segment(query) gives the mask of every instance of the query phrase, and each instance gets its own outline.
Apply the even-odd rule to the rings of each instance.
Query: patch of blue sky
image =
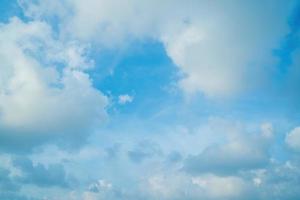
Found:
[[[161,106],[172,101],[179,101],[175,97],[180,94],[171,91],[176,88],[172,84],[178,80],[178,69],[167,56],[161,43],[150,40],[144,41],[135,41],[134,44],[124,50],[111,50],[107,52],[98,51],[96,55],[93,56],[96,62],[96,66],[93,71],[90,71],[91,77],[93,78],[95,87],[114,98],[116,108],[122,112],[138,113],[142,115],[147,115],[154,112],[157,112],[157,109],[161,109]],[[127,94],[135,98],[132,102],[125,105],[117,105],[117,96]]]
[[[253,93],[249,93],[235,101],[228,101],[223,104],[219,102],[212,102],[200,95],[192,102],[186,103],[180,92],[171,90],[178,90],[174,85],[179,78],[179,72],[177,68],[168,57],[162,44],[152,40],[137,40],[123,49],[111,49],[93,50],[90,56],[96,63],[96,67],[89,72],[94,81],[95,86],[103,92],[112,96],[116,103],[118,95],[127,94],[134,97],[133,102],[123,105],[114,104],[113,108],[122,113],[129,113],[152,117],[164,109],[166,118],[171,117],[176,121],[176,116],[181,120],[183,112],[188,120],[188,115],[205,117],[211,115],[231,115],[240,118],[248,118],[252,115],[255,120],[258,115],[265,115],[265,113],[271,115],[284,113],[291,106],[285,106],[290,103],[284,96],[276,97],[277,94],[271,95],[270,94],[264,95],[267,91],[261,91]],[[300,16],[299,5],[289,20],[289,23],[291,31],[282,42],[282,46],[275,52],[280,59],[280,76],[284,74],[291,62],[291,54],[298,46],[298,37]],[[1,11],[0,17],[1,21],[6,22],[11,16],[15,16],[25,19],[21,10],[16,1],[3,0],[0,7]],[[56,31],[59,27],[58,19],[54,16],[46,19]],[[270,105],[270,95],[275,97]],[[180,113],[176,114],[179,109]],[[262,110],[267,111],[262,113]],[[186,110],[186,112],[181,111]]]
[[[237,109],[246,109],[241,105],[249,106],[249,103],[242,103],[235,102],[227,106],[230,101],[226,101],[226,103],[211,101],[200,94],[190,99],[185,99],[179,89],[174,85],[180,78],[180,73],[177,68],[168,57],[161,43],[151,40],[139,41],[134,41],[134,43],[124,50],[114,49],[97,51],[95,49],[91,56],[95,61],[96,65],[94,69],[89,72],[94,82],[95,87],[112,97],[115,103],[113,108],[118,110],[120,113],[138,115],[150,118],[157,117],[161,120],[163,115],[166,121],[169,116],[173,120],[182,120],[183,117],[190,122],[189,118],[193,118],[201,116],[205,118],[209,115],[224,114],[233,107]],[[134,97],[133,102],[123,105],[118,105],[117,102],[118,95],[127,94]],[[249,109],[253,110],[253,106]]]
[[[279,57],[280,60],[279,65],[279,76],[285,75],[288,71],[293,62],[292,55],[295,50],[299,48],[299,44],[300,40],[299,36],[300,26],[300,4],[298,4],[293,10],[291,14],[291,15],[287,21],[288,25],[289,25],[290,31],[283,39],[281,45],[279,49],[274,50],[274,54]]]
[[[24,12],[23,14],[22,10],[19,5],[17,1],[18,0],[1,0],[0,5],[0,22],[3,23],[4,23],[8,22],[11,17],[16,16],[20,18],[25,19]]]
[[[54,168],[51,174],[58,180],[51,183],[64,187],[63,177],[64,173],[75,174],[78,182],[74,184],[74,190],[83,190],[88,189],[91,181],[107,180],[110,185],[100,181],[98,185],[110,190],[120,199],[125,199],[122,193],[118,196],[117,192],[124,191],[135,192],[135,188],[141,184],[139,180],[146,179],[148,175],[155,175],[157,169],[164,169],[166,160],[175,152],[175,158],[181,165],[185,165],[184,160],[190,156],[201,155],[207,147],[214,148],[216,144],[222,145],[231,140],[234,143],[228,143],[229,147],[233,144],[239,144],[234,154],[230,155],[231,149],[225,145],[223,149],[225,157],[233,157],[237,156],[237,166],[241,166],[245,160],[241,146],[245,148],[251,166],[252,158],[251,152],[256,153],[263,147],[263,155],[268,154],[267,161],[264,169],[271,171],[277,169],[272,160],[279,162],[283,165],[288,161],[295,161],[297,167],[299,159],[290,150],[286,142],[286,135],[295,127],[299,126],[299,100],[297,91],[299,84],[289,88],[284,83],[289,77],[289,68],[292,67],[293,54],[299,47],[300,8],[299,5],[289,20],[290,31],[282,41],[275,53],[280,62],[271,69],[275,69],[270,82],[250,91],[246,90],[231,99],[222,98],[218,99],[211,99],[200,92],[190,98],[176,85],[181,77],[180,67],[176,66],[167,55],[162,43],[146,38],[142,40],[130,40],[129,44],[119,49],[111,48],[97,47],[98,43],[92,44],[91,51],[86,52],[88,58],[95,61],[95,67],[87,71],[93,81],[93,86],[111,99],[107,126],[96,127],[87,139],[87,143],[79,150],[81,153],[62,160],[58,157],[56,162],[62,162]],[[251,139],[251,135],[259,135],[262,131],[261,124],[270,124],[272,137],[266,145],[255,144],[255,140],[248,144],[246,140]],[[22,14],[18,14],[19,8],[14,8],[16,1],[2,0],[1,21],[6,22],[10,16],[16,15],[23,18]],[[55,15],[44,20],[59,34],[59,20]],[[123,104],[118,102],[120,94],[132,96],[133,100]],[[43,65],[43,52],[42,51],[32,56]],[[236,180],[249,179],[249,184],[253,184],[250,179],[235,171]],[[45,152],[43,160],[48,161],[55,157],[51,152]],[[6,139],[5,143],[12,148],[19,146]],[[46,163],[39,166],[43,172],[51,172],[49,168],[44,167]],[[64,63],[54,63],[57,68],[63,71]],[[177,168],[175,164],[167,166],[166,171],[172,172],[172,167]],[[282,189],[287,189],[293,186],[293,182],[287,182],[288,186]],[[23,136],[19,136],[17,142],[24,143]],[[274,186],[265,185],[266,193]],[[46,177],[44,185],[51,185]],[[154,176],[154,182],[163,180]],[[257,179],[258,187],[261,183],[261,179]],[[35,173],[28,174],[35,179]],[[235,132],[240,132],[236,140]],[[247,176],[252,177],[252,169]],[[37,140],[40,138],[36,137],[28,140]],[[175,175],[182,174],[180,169]],[[223,182],[227,177],[220,177]],[[29,171],[23,168],[24,174]],[[261,141],[265,136],[258,137]],[[286,184],[284,179],[280,184]],[[282,89],[292,91],[278,91]],[[60,154],[65,154],[64,149]],[[239,138],[243,138],[241,144]],[[295,174],[296,179],[300,175]],[[221,150],[218,154],[223,155]]]
[[[295,117],[294,109],[287,105],[291,102],[283,96],[277,96],[276,92],[273,94],[265,88],[262,90],[248,93],[236,99],[217,101],[212,101],[200,94],[189,100],[184,98],[174,85],[180,77],[178,69],[167,56],[161,43],[150,40],[139,41],[136,41],[124,50],[114,49],[98,51],[94,50],[91,56],[96,62],[95,68],[89,72],[94,81],[95,87],[112,97],[115,101],[110,112],[117,114],[114,119],[120,122],[119,120],[126,124],[129,118],[135,125],[137,118],[147,118],[152,127],[156,126],[158,127],[165,123],[170,124],[184,124],[188,126],[193,126],[200,123],[205,123],[208,117],[215,116],[229,118],[233,120],[238,119],[242,121],[252,121],[258,123],[267,119],[276,121],[279,119],[283,119],[288,115],[291,120]],[[118,105],[118,95],[127,94],[134,97],[133,102],[123,105]],[[285,119],[280,122],[286,123]]]

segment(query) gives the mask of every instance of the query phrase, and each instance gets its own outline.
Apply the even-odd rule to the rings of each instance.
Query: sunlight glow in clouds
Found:
[[[213,1],[203,0],[128,1],[108,0],[5,0],[0,3],[0,75],[0,199],[15,200],[101,200],[140,200],[189,200],[268,199],[295,200],[300,198],[300,135],[299,76],[300,2],[296,0]]]

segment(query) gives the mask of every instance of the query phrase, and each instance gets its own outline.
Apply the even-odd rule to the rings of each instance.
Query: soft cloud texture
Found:
[[[35,165],[33,164],[31,160],[24,158],[18,158],[13,161],[13,163],[15,167],[20,169],[21,171],[21,176],[15,178],[19,181],[26,184],[32,184],[36,185],[40,187],[51,187],[55,186],[60,187],[69,187],[69,181],[62,165],[58,164],[51,164],[47,167],[39,163]]]
[[[19,0],[14,2],[20,13],[0,22],[0,199],[63,200],[154,200],[235,200],[299,199],[299,133],[298,106],[294,106],[289,102],[298,102],[299,65],[299,1],[270,0],[238,1],[175,0],[151,1],[130,0],[126,1],[108,0]],[[280,112],[289,107],[293,112]]]
[[[262,84],[276,70],[272,65],[276,64],[276,59],[272,54],[272,50],[278,47],[281,39],[288,31],[286,20],[289,14],[292,2],[280,1],[275,4],[271,4],[267,1],[257,1],[241,2],[237,1],[227,2],[211,2],[190,0],[186,2],[178,1],[166,1],[162,2],[154,1],[143,2],[132,0],[122,3],[118,1],[105,1],[89,0],[84,2],[79,0],[73,1],[37,1],[36,3],[21,1],[29,16],[41,18],[45,17],[50,19],[56,16],[61,19],[59,26],[62,34],[69,34],[80,40],[99,42],[104,45],[115,46],[130,42],[128,39],[151,38],[162,42],[166,48],[166,52],[175,64],[180,68],[184,75],[179,85],[186,93],[194,93],[199,91],[210,97],[227,97]],[[118,11],[122,6],[122,12]],[[256,82],[251,81],[255,77]]]
[[[91,126],[103,121],[106,117],[106,113],[105,108],[108,102],[107,98],[99,91],[93,88],[91,78],[83,70],[87,68],[90,64],[83,55],[83,48],[74,44],[64,44],[60,41],[55,39],[52,30],[46,23],[39,21],[35,21],[26,23],[17,18],[12,18],[8,24],[1,24],[0,31],[1,38],[0,49],[1,64],[0,99],[0,132],[1,144],[4,148],[8,143],[7,141],[21,145],[17,140],[22,140],[32,136],[38,141],[50,137],[55,138],[59,135],[70,139],[70,143],[80,143],[81,138],[85,137],[87,131]]]
[[[129,103],[131,103],[133,101],[134,97],[127,94],[123,94],[125,95],[119,95],[118,99],[118,103],[122,105]]]
[[[288,133],[285,140],[288,146],[292,149],[299,152],[300,150],[300,127],[297,127],[295,128]]]

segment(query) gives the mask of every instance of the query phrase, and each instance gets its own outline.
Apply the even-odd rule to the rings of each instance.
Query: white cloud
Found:
[[[273,131],[274,133],[273,126],[271,123],[263,123],[261,126],[261,133],[263,137],[268,138],[272,138],[273,136]]]
[[[272,137],[273,129],[271,123],[264,123],[261,125],[261,129],[259,133],[248,130],[246,124],[233,123],[225,120],[223,122],[219,119],[218,121],[212,121],[211,125],[215,130],[210,134],[216,134],[213,136],[218,139],[207,145],[203,150],[199,150],[200,153],[191,152],[185,161],[183,169],[188,173],[195,175],[210,173],[225,175],[230,175],[249,170],[263,168],[267,166],[270,158],[269,151],[270,147],[274,142]],[[202,130],[201,134],[206,134]],[[215,135],[219,132],[220,135]]]
[[[101,179],[96,182],[91,184],[90,183],[88,190],[96,193],[100,192],[104,192],[102,191],[106,192],[108,190],[112,189],[112,184],[109,182],[105,180]]]
[[[175,173],[171,174],[165,173],[167,174],[155,174],[149,177],[147,177],[146,181],[145,179],[141,186],[141,191],[146,194],[151,198],[149,199],[159,199],[157,198],[166,199],[179,199],[184,195],[183,191],[187,192],[185,194],[186,197],[190,197],[194,195],[198,195],[197,193],[193,193],[193,188],[188,189],[187,188],[192,186],[190,178],[184,175],[179,173]]]
[[[129,103],[131,103],[133,101],[134,97],[127,94],[123,94],[125,95],[119,95],[118,99],[118,103],[122,105]]]
[[[247,139],[241,139],[231,141],[223,145],[211,146],[207,148],[202,152],[198,155],[194,156],[190,156],[186,161],[184,168],[188,173],[195,174],[200,174],[210,172],[218,174],[235,174],[241,170],[246,170],[260,168],[264,167],[267,165],[269,157],[266,148],[260,144],[258,140],[247,141]],[[258,142],[258,144],[255,143]]]
[[[15,144],[28,145],[27,141],[23,141],[23,137],[31,137],[33,142],[40,142],[39,135],[58,136],[73,142],[80,142],[90,132],[89,128],[107,119],[105,108],[109,101],[100,91],[93,87],[91,78],[86,71],[93,66],[93,61],[88,58],[87,53],[90,42],[110,47],[117,48],[133,39],[153,38],[163,43],[167,54],[183,73],[184,77],[179,81],[179,85],[188,95],[199,91],[210,97],[231,96],[244,90],[253,87],[268,75],[273,58],[270,52],[285,32],[285,22],[288,4],[284,1],[278,1],[276,5],[269,4],[265,1],[232,2],[188,1],[159,0],[148,1],[130,0],[125,2],[98,0],[42,0],[32,1],[18,0],[23,3],[25,12],[35,21],[24,22],[14,17],[9,23],[0,25],[0,149],[5,145],[11,146],[10,140],[20,140]],[[268,167],[270,141],[273,135],[272,125],[268,123],[261,125],[261,135],[250,136],[247,131],[240,132],[239,126],[230,127],[226,122],[225,125],[216,124],[194,131],[184,127],[175,135],[173,129],[169,135],[156,134],[157,130],[146,136],[153,137],[162,148],[163,154],[155,148],[135,149],[124,145],[119,156],[104,160],[104,150],[86,148],[76,153],[54,152],[49,151],[42,156],[45,162],[57,159],[65,164],[69,170],[81,178],[74,199],[211,199],[258,199],[246,194],[251,184],[263,189],[267,187],[288,199],[300,195],[297,191],[299,170],[298,163],[287,163],[284,170],[271,166],[264,175],[252,177],[251,171],[257,168]],[[174,150],[178,151],[184,158],[188,155],[194,155],[197,175],[178,170],[185,164],[179,161],[176,166],[165,166],[166,154]],[[119,133],[102,135],[98,137],[107,137],[104,142],[95,141],[97,147],[113,140],[130,143],[133,137],[142,138],[146,135],[139,132],[138,136],[125,134],[122,126]],[[286,142],[293,150],[300,150],[298,126],[287,135]],[[136,158],[155,155],[149,162],[133,165],[128,159],[127,150],[133,152]],[[101,174],[113,178],[112,182],[101,180],[88,186],[80,183],[87,183],[90,178],[97,180]],[[134,99],[129,94],[119,95],[119,104],[131,103]],[[54,33],[44,19],[57,21],[59,32]],[[133,120],[133,131],[147,132],[144,125],[141,130]],[[32,188],[34,194],[41,195],[46,192]],[[85,189],[104,192],[97,193],[88,191],[81,192]],[[258,82],[253,84],[253,78]],[[141,188],[136,187],[141,182]],[[221,172],[222,176],[216,175]]]
[[[253,182],[255,186],[259,187],[262,183],[262,180],[260,178],[256,177],[257,178],[253,178]]]
[[[0,57],[1,61],[0,88],[0,137],[18,138],[17,134],[24,136],[24,134],[33,135],[45,134],[54,136],[59,135],[66,137],[72,140],[78,140],[82,136],[86,135],[86,131],[92,126],[102,121],[106,118],[106,113],[105,108],[108,102],[107,98],[99,91],[92,86],[92,82],[88,74],[83,71],[93,64],[84,55],[84,48],[74,43],[66,43],[54,39],[51,28],[45,23],[40,21],[36,21],[25,23],[17,18],[12,18],[9,23],[0,25]]]
[[[245,180],[241,177],[237,176],[219,176],[211,174],[207,174],[200,176],[189,176],[185,174],[180,172],[176,172],[169,170],[167,172],[159,174],[154,174],[143,181],[142,185],[141,192],[146,194],[149,199],[164,199],[168,200],[173,199],[213,199],[239,199],[242,197],[245,199],[251,199],[255,194],[250,192],[253,188],[253,184],[247,180]]]
[[[192,178],[192,183],[200,187],[209,197],[221,199],[234,198],[239,197],[246,192],[247,188],[247,184],[246,183],[242,178],[238,177],[231,176],[227,177],[221,177],[213,175],[204,175],[204,176]]]
[[[230,2],[192,1],[148,1],[150,2],[132,0],[125,2],[116,1],[90,0],[85,1],[75,0],[67,0],[63,1],[37,1],[38,3],[27,2],[22,4],[30,16],[47,17],[56,16],[60,17],[61,34],[65,34],[80,40],[98,42],[104,45],[115,47],[131,41],[131,39],[152,38],[162,42],[166,49],[167,54],[185,75],[178,85],[187,93],[201,92],[210,97],[227,97],[262,84],[264,80],[273,71],[272,67],[276,61],[272,54],[272,50],[278,46],[281,39],[288,30],[286,20],[289,13],[289,4],[282,0],[274,4],[267,1],[252,1],[246,2],[234,1]],[[122,12],[118,11],[121,6]]]
[[[300,151],[300,127],[297,127],[295,128],[288,133],[285,140],[288,146],[292,149],[296,151]]]
[[[240,2],[236,1],[231,3],[225,2],[207,2],[203,4],[199,3],[195,6],[200,9],[199,14],[193,13],[189,23],[186,27],[179,31],[172,30],[163,34],[163,41],[166,47],[167,53],[187,76],[180,81],[180,85],[187,93],[193,93],[199,91],[210,97],[222,97],[231,96],[244,90],[251,89],[256,84],[260,84],[266,74],[270,73],[271,67],[274,63],[274,59],[271,54],[271,50],[277,46],[281,37],[283,37],[287,30],[285,21],[288,14],[288,7],[276,7],[263,1]],[[269,30],[275,30],[271,34]],[[251,81],[254,77],[256,82]],[[274,21],[271,26],[270,21]],[[255,10],[255,15],[252,11]]]

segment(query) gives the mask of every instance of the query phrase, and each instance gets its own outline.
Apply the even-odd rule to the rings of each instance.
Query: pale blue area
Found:
[[[120,95],[127,94],[133,96],[134,98],[133,102],[127,105],[118,105],[116,101],[116,109],[128,113],[137,112],[143,115],[147,115],[154,112],[167,102],[173,101],[177,101],[177,94],[172,94],[171,90],[175,90],[174,85],[178,79],[178,70],[167,56],[162,45],[160,43],[153,41],[147,41],[143,42],[136,42],[129,47],[123,52],[117,52],[116,50],[112,52],[99,52],[96,58],[97,64],[95,68],[91,73],[95,86],[106,94],[111,95],[116,98]]]
[[[0,3],[0,22],[4,23],[9,21],[8,20],[12,17],[15,16],[21,17],[19,18],[24,18],[23,12],[22,11],[17,2],[17,0],[1,0]]]
[[[5,169],[0,168],[0,197],[7,198],[21,199],[21,197],[8,193],[1,194],[1,190],[8,190],[17,191],[22,184],[31,184],[43,187],[51,187],[56,186],[64,188],[80,186],[88,184],[90,180],[96,181],[99,177],[111,180],[119,187],[125,188],[130,190],[132,185],[138,184],[137,179],[134,175],[144,173],[135,171],[146,160],[158,156],[165,156],[165,165],[179,162],[185,159],[179,152],[175,151],[164,155],[159,145],[152,141],[154,137],[158,138],[170,133],[165,130],[180,126],[191,129],[208,123],[210,117],[217,117],[252,124],[259,124],[263,122],[270,122],[274,125],[275,135],[275,143],[269,152],[274,158],[283,163],[296,156],[287,147],[284,140],[287,132],[299,124],[300,107],[299,102],[300,98],[299,85],[300,81],[296,80],[294,85],[288,85],[290,68],[293,63],[292,54],[299,49],[300,38],[300,5],[294,9],[288,21],[290,32],[283,38],[280,46],[272,51],[279,60],[270,88],[263,88],[244,94],[232,99],[212,100],[199,93],[190,99],[185,98],[184,94],[176,85],[182,76],[179,70],[166,54],[165,49],[161,43],[150,39],[134,41],[123,49],[92,49],[89,55],[91,59],[95,61],[95,68],[88,71],[95,87],[111,99],[109,110],[110,119],[106,124],[93,131],[93,135],[89,139],[87,145],[104,149],[103,153],[106,157],[75,164],[79,171],[86,170],[88,175],[82,181],[68,176],[64,166],[71,168],[75,165],[67,160],[63,164],[45,166],[41,164],[34,165],[30,159],[21,157],[14,160],[14,166],[24,171],[25,177],[15,179],[8,176],[9,172]],[[26,19],[15,1],[7,0],[0,0],[0,21],[4,23],[8,21],[11,16],[15,16]],[[222,174],[235,174],[238,168],[253,168],[244,163],[231,163],[225,173],[219,167],[217,162],[212,171],[222,171]],[[123,105],[118,103],[118,96],[127,94],[133,97],[133,101]],[[200,166],[203,159],[208,159],[205,155],[190,163],[191,167]],[[46,20],[57,30],[59,25],[55,17]],[[200,171],[209,171],[212,165],[209,161]],[[258,162],[254,167],[259,167],[269,165],[264,162]],[[257,133],[259,128],[248,128]],[[6,141],[7,145],[12,149],[11,144]],[[165,145],[169,141],[160,141]]]

